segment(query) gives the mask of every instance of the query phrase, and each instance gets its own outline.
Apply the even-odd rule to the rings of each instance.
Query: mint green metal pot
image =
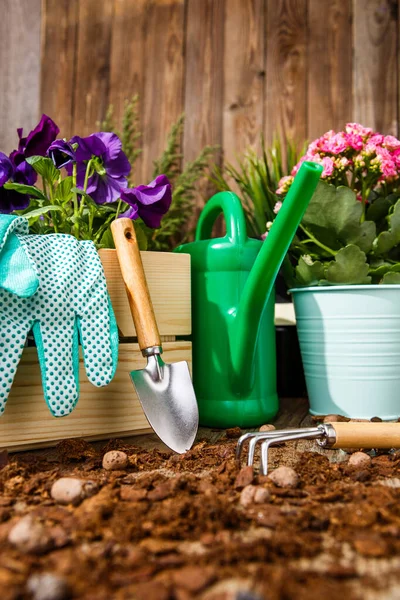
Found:
[[[294,302],[299,340],[310,404],[310,412],[315,415],[339,414],[354,418],[370,418],[377,416],[385,420],[397,419],[400,415],[400,285],[350,285],[342,286],[300,288],[291,290]]]
[[[208,201],[199,218],[195,241],[178,247],[176,251],[191,254],[192,298],[193,381],[198,402],[201,425],[220,427],[248,427],[260,425],[273,417],[277,411],[274,311],[274,298],[271,292],[280,266],[320,177],[322,170],[319,164],[306,162],[302,165],[265,242],[247,237],[245,217],[239,198],[231,192],[220,192]],[[225,215],[227,233],[223,238],[210,239],[214,222],[221,212]]]

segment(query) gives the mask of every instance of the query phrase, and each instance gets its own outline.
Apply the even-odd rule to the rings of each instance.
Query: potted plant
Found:
[[[304,217],[289,252],[289,258],[294,267],[290,282],[295,307],[297,326],[312,414],[341,414],[355,418],[370,418],[376,416],[386,419],[394,419],[400,416],[398,393],[400,379],[400,140],[390,135],[384,136],[356,123],[348,123],[344,130],[337,133],[331,130],[310,144],[306,153],[288,176],[282,177],[276,193],[283,200],[303,159],[315,161],[324,165],[322,179]]]
[[[181,241],[185,222],[194,203],[194,183],[204,175],[214,148],[205,147],[196,160],[183,166],[178,149],[182,132],[183,117],[173,126],[165,150],[155,164],[154,180],[148,185],[137,185],[134,179],[134,164],[139,153],[135,111],[137,99],[127,103],[121,132],[118,136],[108,114],[108,122],[99,127],[100,131],[86,137],[75,136],[69,140],[59,138],[59,129],[52,119],[43,114],[38,125],[26,136],[18,129],[18,147],[9,155],[0,152],[0,212],[18,214],[28,219],[31,232],[37,234],[71,234],[82,240],[92,240],[98,248],[103,263],[110,295],[120,332],[120,349],[117,373],[112,383],[106,388],[93,389],[82,378],[80,400],[75,410],[63,422],[52,418],[44,408],[39,367],[35,348],[26,348],[15,379],[6,412],[0,423],[0,440],[9,447],[23,447],[84,434],[92,437],[127,434],[148,429],[148,425],[133,391],[129,376],[130,371],[141,366],[142,357],[134,338],[135,332],[110,230],[111,221],[123,215],[133,219],[141,249],[168,250],[175,241]],[[165,353],[171,353],[172,360],[191,360],[191,344],[187,339],[191,331],[190,300],[190,257],[169,252],[143,252],[142,256]]]

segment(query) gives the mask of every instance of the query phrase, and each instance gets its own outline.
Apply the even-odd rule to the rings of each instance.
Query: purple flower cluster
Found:
[[[4,154],[0,152],[0,213],[10,213],[16,210],[21,210],[27,208],[30,201],[29,196],[13,190],[8,190],[3,187],[6,182],[13,182],[26,185],[34,185],[37,179],[37,175],[35,171],[25,159],[32,156],[45,156],[46,152],[50,145],[55,139],[59,132],[57,125],[46,115],[43,115],[38,125],[29,133],[27,137],[23,137],[23,129],[18,129],[19,142],[18,149],[13,151],[8,157]]]
[[[18,149],[12,152],[9,157],[0,152],[0,212],[8,213],[25,208],[29,205],[29,196],[3,188],[4,184],[9,181],[31,185],[35,184],[37,177],[36,173],[26,159],[32,156],[49,156],[57,169],[65,168],[69,176],[76,172],[76,186],[86,193],[99,205],[115,202],[121,199],[130,207],[121,215],[134,219],[141,218],[146,225],[152,228],[160,227],[161,218],[169,209],[172,197],[170,182],[165,175],[160,175],[147,186],[143,185],[128,189],[128,176],[132,167],[123,151],[121,141],[115,133],[99,132],[84,138],[75,135],[70,141],[56,139],[60,128],[47,116],[43,114],[40,123],[24,138],[22,129],[18,129],[19,143]]]

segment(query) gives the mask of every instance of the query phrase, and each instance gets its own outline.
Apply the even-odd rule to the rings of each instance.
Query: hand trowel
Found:
[[[198,428],[198,407],[187,363],[183,361],[170,364],[164,363],[161,357],[162,345],[147,284],[133,224],[129,218],[119,218],[112,223],[111,229],[137,335],[140,349],[147,360],[147,366],[140,370],[131,371],[130,375],[144,412],[151,426],[164,443],[177,453],[183,453],[192,447]]]

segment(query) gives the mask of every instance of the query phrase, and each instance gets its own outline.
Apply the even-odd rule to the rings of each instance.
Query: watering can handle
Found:
[[[233,244],[244,245],[247,239],[246,223],[242,205],[237,195],[229,191],[224,191],[216,194],[206,203],[200,215],[197,226],[195,240],[198,241],[212,238],[211,237],[212,230],[216,219],[222,212],[226,223],[226,236]]]

